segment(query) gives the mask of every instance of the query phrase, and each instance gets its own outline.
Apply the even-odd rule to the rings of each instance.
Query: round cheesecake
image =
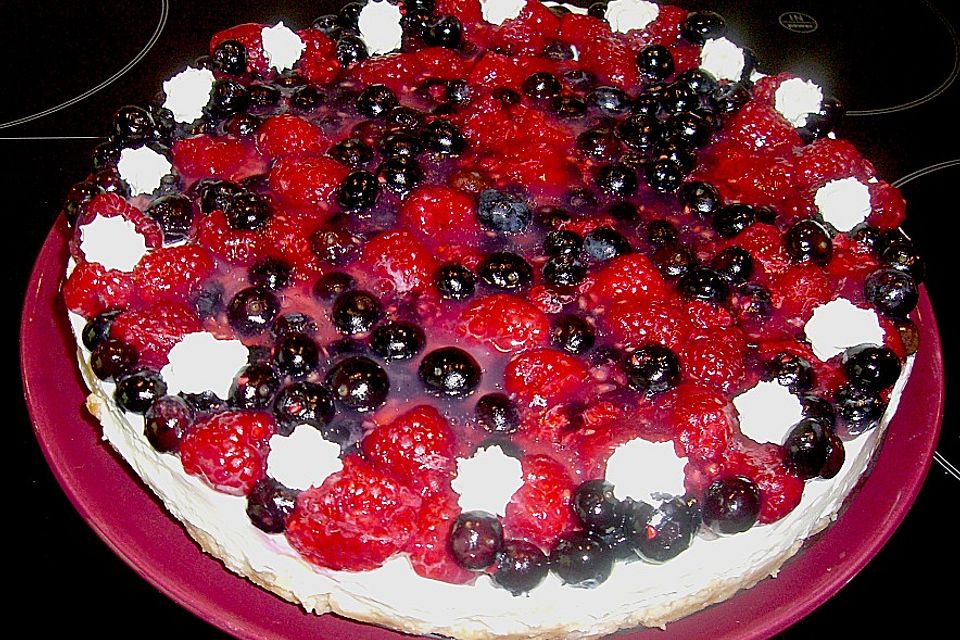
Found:
[[[315,613],[333,612],[411,633],[468,638],[591,638],[638,626],[662,626],[774,575],[811,535],[828,526],[867,471],[908,378],[918,332],[910,320],[924,266],[902,231],[904,200],[836,130],[844,108],[810,80],[759,72],[754,55],[726,38],[722,16],[639,0],[613,0],[584,10],[524,0],[372,2],[351,4],[309,26],[243,24],[213,36],[209,52],[174,75],[152,103],[118,110],[110,139],[95,149],[91,174],[71,190],[64,212],[74,232],[63,288],[89,402],[108,440],[202,547],[236,573]]]

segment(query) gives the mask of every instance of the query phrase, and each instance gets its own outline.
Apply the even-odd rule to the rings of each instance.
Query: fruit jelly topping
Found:
[[[852,145],[833,136],[843,106],[806,83],[807,98],[785,108],[783,87],[801,82],[789,74],[753,75],[753,57],[726,40],[721,16],[646,2],[616,0],[582,15],[539,2],[355,2],[297,32],[284,25],[241,25],[213,36],[209,53],[165,85],[166,95],[146,107],[124,107],[115,116],[112,136],[94,152],[94,172],[71,190],[63,212],[76,230],[70,251],[75,264],[62,289],[68,309],[90,321],[83,333],[98,377],[117,382],[116,400],[125,410],[147,414],[147,438],[217,490],[246,496],[252,524],[286,538],[308,561],[330,569],[364,570],[404,552],[420,575],[461,583],[485,571],[514,594],[535,587],[549,565],[574,587],[602,583],[615,555],[665,562],[693,542],[703,502],[706,527],[724,535],[780,519],[798,503],[805,480],[836,475],[846,440],[877,424],[907,351],[922,262],[900,229],[905,202]],[[520,479],[486,511],[460,511],[458,471],[485,458],[479,449],[516,459]],[[607,461],[645,443],[676,457],[677,478],[643,477],[642,500],[605,480]],[[296,473],[296,448],[275,444],[306,429],[339,446],[341,463],[324,465],[323,478]],[[772,384],[792,423],[771,428],[760,414],[748,416],[759,442],[742,432],[736,404]],[[868,349],[822,326],[823,310],[837,304],[873,319]],[[195,378],[223,353],[234,370],[205,385]],[[113,226],[125,244],[116,254],[140,258],[111,263],[102,248]],[[390,25],[373,35],[373,15],[395,15],[400,35],[393,45]],[[832,190],[855,184],[858,212]],[[180,352],[193,341],[206,346],[195,365]]]

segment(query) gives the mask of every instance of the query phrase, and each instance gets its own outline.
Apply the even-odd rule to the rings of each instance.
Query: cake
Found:
[[[834,133],[844,108],[810,80],[758,72],[754,55],[725,38],[722,16],[639,0],[614,0],[583,10],[528,1],[370,0],[317,19],[309,28],[247,23],[214,35],[209,52],[170,78],[150,105],[117,110],[110,139],[94,149],[92,174],[72,188],[63,211],[74,233],[62,291],[90,394],[87,403],[109,441],[203,549],[239,574],[316,614],[330,611],[403,631],[463,638],[592,638],[634,626],[663,626],[770,576],[814,534],[828,525],[867,471],[907,379],[919,335],[910,318],[924,265],[901,230],[905,202],[856,149]]]

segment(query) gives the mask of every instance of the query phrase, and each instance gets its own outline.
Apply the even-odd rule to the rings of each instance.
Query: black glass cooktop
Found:
[[[947,408],[936,462],[912,511],[882,552],[839,594],[779,637],[792,639],[837,637],[855,631],[858,637],[886,637],[891,619],[916,619],[920,629],[953,616],[943,605],[956,599],[955,583],[960,567],[950,524],[960,502],[958,404],[950,382],[960,349],[953,325],[960,317],[951,303],[956,291],[950,255],[956,250],[960,209],[960,50],[958,9],[952,0],[896,0],[886,3],[803,0],[729,0],[718,2],[679,2],[686,8],[709,6],[726,16],[731,38],[755,50],[762,70],[787,70],[812,79],[845,103],[850,111],[842,131],[875,163],[881,176],[902,188],[909,203],[907,228],[928,260],[927,289],[938,315],[947,367]],[[128,2],[36,0],[29,2],[0,2],[0,78],[0,156],[2,160],[0,212],[6,225],[4,282],[9,295],[7,334],[14,335],[31,266],[70,185],[84,176],[89,151],[107,128],[112,112],[121,105],[146,102],[181,65],[203,52],[212,33],[241,22],[284,23],[298,28],[336,7],[339,2],[137,0]],[[22,402],[12,398],[13,417],[6,426],[5,461],[14,463],[3,492],[7,547],[6,576],[18,593],[7,605],[8,619],[21,619],[42,637],[85,630],[101,637],[223,638],[227,637],[174,604],[127,568],[84,524],[64,496],[42,458]],[[19,379],[12,347],[7,372]]]

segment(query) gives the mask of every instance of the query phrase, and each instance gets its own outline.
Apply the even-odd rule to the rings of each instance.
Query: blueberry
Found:
[[[191,300],[198,315],[201,320],[214,317],[221,313],[224,309],[224,303],[223,298],[224,290],[222,285],[214,281],[209,280],[200,286],[199,290],[191,296]]]
[[[598,227],[584,235],[584,250],[593,259],[603,261],[632,252],[630,245],[624,236],[612,228],[606,227]]]
[[[871,345],[861,345],[847,350],[843,356],[843,366],[851,385],[871,391],[880,391],[889,387],[896,383],[900,375],[902,367],[900,360],[889,348]]]
[[[550,60],[561,61],[572,60],[575,56],[575,51],[573,46],[567,43],[559,41],[552,41],[545,46],[541,55]]]
[[[845,460],[845,449],[842,441],[832,428],[827,428],[827,434],[826,459],[819,471],[819,477],[826,479],[834,478],[842,468]]]
[[[857,435],[876,426],[881,418],[886,408],[886,404],[881,397],[878,392],[862,388],[849,383],[840,388],[835,394],[834,401],[839,421],[850,435]]]
[[[620,508],[620,501],[615,497],[613,485],[605,480],[601,479],[594,479],[581,483],[574,492],[571,504],[574,513],[585,530],[602,538],[609,536],[622,526],[622,514]]]
[[[210,213],[216,210],[226,211],[235,197],[244,191],[241,187],[229,181],[211,178],[203,178],[191,189],[200,197],[200,210],[204,213]]]
[[[909,274],[893,269],[885,268],[874,271],[866,278],[864,291],[867,300],[877,308],[883,314],[898,318],[906,317],[916,306],[919,300],[919,293],[916,282]]]
[[[641,113],[632,115],[621,122],[616,129],[617,134],[624,144],[632,149],[643,152],[652,150],[661,140],[661,125],[655,117]]]
[[[421,113],[409,107],[398,105],[389,110],[385,117],[385,124],[392,129],[406,131],[416,131],[423,125],[423,117]]]
[[[367,292],[358,290],[349,290],[338,296],[334,302],[331,315],[331,320],[339,332],[348,335],[360,334],[370,330],[382,315],[382,307],[380,303],[374,296]]]
[[[616,158],[620,151],[621,147],[620,143],[613,131],[607,128],[592,128],[584,131],[578,135],[576,142],[577,148],[586,155],[598,160],[606,161],[610,161]]]
[[[318,279],[313,288],[313,293],[314,297],[324,300],[330,300],[334,299],[346,291],[354,287],[356,283],[353,277],[346,273],[333,271],[323,275]]]
[[[730,238],[736,236],[755,222],[756,218],[756,210],[750,205],[739,203],[734,203],[722,206],[714,212],[712,222],[713,227],[719,235],[725,238]]]
[[[280,310],[280,302],[273,294],[263,288],[251,287],[239,291],[230,301],[227,308],[227,318],[231,327],[242,337],[251,337],[259,334],[268,328]]]
[[[157,136],[156,126],[152,117],[147,110],[136,106],[126,106],[121,108],[114,114],[113,123],[113,132],[117,139],[125,143],[134,143],[155,140]]]
[[[668,390],[676,386],[681,377],[681,367],[678,357],[668,348],[658,343],[650,343],[638,349],[628,357],[624,363],[624,371],[626,375],[628,385],[633,389],[644,394],[651,395]]]
[[[82,344],[92,351],[102,342],[110,338],[110,332],[114,320],[122,311],[118,309],[113,309],[102,312],[89,320],[85,325],[81,333]]]
[[[114,399],[123,411],[139,414],[144,414],[158,398],[166,395],[167,386],[158,372],[145,369],[123,375],[117,382],[114,394]]]
[[[549,559],[535,544],[522,540],[508,540],[503,543],[501,551],[497,554],[495,568],[491,576],[493,582],[516,596],[530,591],[540,584],[549,572]]]
[[[616,87],[606,86],[601,86],[593,89],[588,95],[587,99],[590,104],[602,112],[614,115],[619,115],[625,113],[630,110],[631,103],[628,95],[622,90]]]
[[[551,112],[559,118],[572,119],[582,117],[587,112],[587,104],[583,99],[577,96],[564,94],[550,99],[549,106]]]
[[[231,117],[226,123],[224,127],[226,133],[237,138],[247,138],[251,137],[256,133],[264,121],[260,118],[248,113],[240,113]]]
[[[532,213],[525,200],[502,191],[491,189],[486,189],[480,193],[477,206],[477,217],[482,226],[501,233],[519,233],[526,229],[532,218]]]
[[[492,514],[481,511],[467,511],[459,515],[450,530],[449,547],[454,559],[458,565],[468,570],[483,571],[494,563],[503,546],[503,531],[499,520]]]
[[[503,251],[497,251],[487,256],[480,265],[478,269],[478,274],[481,280],[489,285],[500,289],[511,290],[520,288],[532,282],[533,273],[531,265],[519,255],[514,253]]]
[[[419,163],[414,158],[400,156],[386,159],[378,168],[377,173],[382,179],[385,187],[391,191],[401,196],[405,195],[423,181],[424,175]]]
[[[164,244],[173,243],[187,238],[192,227],[194,215],[194,210],[192,201],[184,195],[177,194],[163,196],[156,199],[148,205],[146,212],[160,227],[163,233]]]
[[[508,434],[516,432],[520,426],[520,416],[515,403],[504,393],[491,393],[480,397],[475,406],[474,412],[477,423],[488,432],[499,434]]]
[[[243,191],[233,195],[227,204],[225,211],[227,221],[230,227],[237,230],[255,230],[261,228],[273,214],[269,201],[265,196],[247,191]]]
[[[553,74],[546,72],[537,72],[528,77],[524,82],[522,86],[523,93],[532,98],[537,99],[547,99],[559,95],[562,89],[561,83]]]
[[[828,97],[821,101],[820,109],[815,113],[808,115],[806,123],[800,130],[801,136],[811,140],[825,136],[839,127],[846,113],[844,105],[837,99],[833,97]]]
[[[828,441],[829,437],[828,428],[816,419],[805,418],[791,429],[783,444],[785,465],[790,471],[805,480],[817,477],[828,459]]]
[[[833,243],[826,229],[815,220],[809,218],[796,222],[784,235],[784,246],[788,254],[796,262],[810,262],[822,266],[827,264],[832,257]]]
[[[263,363],[249,365],[242,369],[232,383],[228,396],[228,402],[233,406],[240,409],[263,409],[269,406],[280,386],[280,381],[275,370],[271,365]]]
[[[721,303],[729,297],[730,291],[728,282],[724,276],[712,269],[705,267],[695,267],[686,272],[680,279],[678,283],[678,289],[685,297],[717,303]]]
[[[296,332],[311,335],[315,334],[317,330],[316,322],[308,315],[298,312],[288,312],[276,318],[271,327],[271,334],[275,337],[279,337],[287,334]]]
[[[325,102],[325,94],[315,87],[311,85],[305,85],[294,90],[290,97],[290,104],[297,110],[301,112],[310,112],[320,107]]]
[[[212,56],[212,61],[215,68],[224,73],[231,75],[242,75],[246,72],[247,64],[247,51],[243,44],[235,40],[226,40],[219,43],[214,49]]]
[[[648,45],[641,50],[637,56],[637,64],[641,74],[651,78],[662,80],[670,76],[674,70],[674,60],[670,51],[667,47],[660,45]]]
[[[602,20],[606,20],[605,16],[609,1],[601,1],[599,2],[595,2],[589,5],[588,10],[588,15]]]
[[[334,265],[342,265],[347,264],[359,256],[362,240],[343,228],[320,228],[310,236],[310,245],[313,252],[319,259]]]
[[[661,192],[672,192],[677,190],[682,182],[684,175],[694,169],[697,161],[695,151],[689,142],[679,137],[668,135],[662,142],[655,147],[651,155],[651,161],[647,166],[648,185]],[[675,171],[664,171],[666,161],[675,167]],[[651,168],[656,164],[656,168]]]
[[[814,394],[805,394],[800,397],[803,418],[812,418],[828,426],[833,427],[836,421],[836,413],[832,404],[826,400]]]
[[[710,95],[710,102],[716,112],[722,114],[730,114],[735,113],[750,101],[752,95],[749,89],[739,82],[729,83],[719,85]]]
[[[365,5],[363,2],[348,2],[341,7],[337,14],[337,24],[344,29],[357,30],[359,27],[359,17]]]
[[[247,497],[246,513],[252,524],[259,529],[267,533],[281,533],[285,530],[287,518],[292,514],[297,500],[298,492],[283,485],[273,478],[265,477],[254,485]]]
[[[667,220],[663,219],[657,219],[651,221],[647,224],[646,231],[647,238],[652,245],[659,247],[666,246],[676,241],[679,235],[679,232],[674,224]]]
[[[425,126],[422,133],[423,142],[426,149],[437,154],[450,155],[458,155],[466,149],[467,143],[459,129],[450,121],[443,119],[437,119]]]
[[[733,476],[716,480],[707,488],[702,503],[702,516],[704,524],[715,533],[722,535],[730,535],[748,530],[757,522],[760,508],[760,491],[752,480],[742,476]]]
[[[714,186],[704,182],[692,181],[684,184],[680,190],[679,195],[685,211],[698,215],[705,218],[714,214],[722,205],[721,197],[718,190]]]
[[[750,252],[740,247],[735,246],[724,249],[716,254],[711,262],[711,267],[734,283],[739,284],[746,282],[752,275],[754,271],[754,262]]]
[[[336,43],[335,51],[337,59],[342,67],[347,67],[355,62],[359,62],[368,58],[368,52],[365,43],[358,36],[347,33],[340,36]]]
[[[410,132],[401,130],[390,133],[383,137],[380,144],[380,149],[383,156],[387,158],[398,157],[414,157],[422,151],[423,143],[419,137]]]
[[[356,101],[356,107],[360,114],[372,118],[377,118],[384,117],[389,110],[397,106],[399,103],[397,96],[391,89],[383,85],[377,84],[369,86],[361,92]]]
[[[521,98],[520,94],[513,90],[505,87],[499,87],[493,91],[492,95],[495,99],[499,100],[503,108],[508,108],[520,102]]]
[[[448,263],[439,267],[434,275],[434,284],[443,298],[455,300],[463,300],[473,295],[476,284],[476,276],[468,269],[460,264]]]
[[[382,406],[386,401],[390,388],[390,380],[383,368],[372,360],[364,356],[353,356],[340,361],[329,370],[325,379],[325,385],[342,404],[359,412],[370,412]]]
[[[460,21],[454,16],[445,16],[432,25],[430,27],[424,38],[425,42],[431,46],[435,46],[455,49],[459,47],[463,38],[463,27]]]
[[[621,163],[616,163],[607,165],[601,167],[596,175],[596,184],[603,192],[610,196],[617,198],[624,198],[632,196],[636,192],[637,186],[637,178],[634,170]]]
[[[330,151],[330,155],[347,166],[354,168],[362,167],[373,158],[374,152],[368,145],[358,138],[352,137],[340,141],[333,145]]]
[[[675,83],[684,84],[700,96],[709,95],[717,88],[718,83],[715,77],[708,72],[702,69],[694,68],[677,75]]]
[[[583,354],[594,346],[596,339],[596,331],[586,320],[574,315],[564,315],[557,319],[551,331],[552,342],[566,352],[577,355]]]
[[[573,286],[583,281],[587,273],[587,267],[581,260],[570,254],[565,254],[552,257],[544,264],[543,271],[544,279],[551,284],[563,286]]]
[[[467,352],[456,347],[444,347],[433,350],[424,357],[418,368],[418,374],[427,391],[434,395],[461,398],[468,396],[474,392],[480,383],[482,371],[476,360]]]
[[[663,563],[675,557],[688,548],[692,542],[700,523],[699,513],[679,496],[664,502],[652,509],[630,510],[625,518],[624,527],[628,538],[637,554],[646,561],[653,563]]]
[[[656,191],[663,193],[670,193],[676,191],[680,186],[684,177],[683,170],[678,166],[676,162],[666,158],[662,158],[648,164],[645,170],[645,176],[648,185]]]
[[[376,176],[367,171],[359,170],[351,173],[345,178],[338,192],[338,202],[346,211],[361,211],[369,209],[375,205],[380,192],[379,182]]]
[[[274,107],[279,104],[282,96],[280,90],[273,86],[269,85],[256,83],[248,86],[249,106],[254,109],[268,109]]]
[[[139,355],[136,349],[122,340],[111,338],[105,338],[91,351],[90,366],[97,379],[109,381],[117,380],[134,369],[139,359]]]
[[[781,385],[788,388],[791,393],[800,394],[811,390],[814,383],[814,370],[808,361],[801,357],[787,352],[781,352],[774,356],[770,361],[765,364],[762,379],[769,381],[776,381]]]
[[[664,110],[664,106],[661,101],[659,94],[651,91],[644,91],[635,98],[631,106],[630,112],[638,116],[651,117],[655,118]]]
[[[267,257],[256,262],[249,268],[248,279],[253,286],[272,291],[281,291],[289,286],[292,280],[292,274],[290,266],[281,260]]]
[[[737,300],[738,312],[743,320],[761,321],[769,317],[773,308],[772,296],[769,290],[761,285],[753,283],[748,283],[738,288],[737,293]]]
[[[567,255],[576,256],[583,250],[584,242],[582,237],[578,234],[572,231],[566,230],[551,230],[546,234],[543,244],[545,253],[550,256],[554,256]]]
[[[613,562],[613,555],[608,545],[599,538],[585,531],[576,531],[562,535],[550,550],[550,560],[551,568],[561,579],[564,583],[574,587],[585,588],[593,588],[606,581],[612,572]]]
[[[307,381],[302,381],[289,384],[282,388],[276,396],[273,403],[273,411],[278,427],[278,432],[282,435],[289,435],[299,424],[307,424],[319,429],[331,421],[335,414],[334,398],[328,390],[319,384]]]
[[[552,205],[544,205],[536,209],[535,214],[535,222],[538,227],[545,230],[558,229],[563,225],[573,220],[570,213],[563,209]]]
[[[923,260],[914,249],[912,242],[905,239],[897,242],[886,241],[881,248],[879,256],[881,262],[884,266],[904,272],[911,276],[916,283],[922,282],[925,272],[925,265]]]
[[[281,374],[296,378],[301,378],[310,374],[317,366],[319,362],[319,350],[313,339],[308,335],[297,332],[292,332],[281,336],[275,344],[273,354],[274,363]]]
[[[184,435],[193,422],[195,414],[191,407],[181,398],[176,396],[165,395],[155,400],[144,415],[144,434],[148,441],[155,450],[162,453],[176,452]]]
[[[664,276],[668,278],[677,278],[683,275],[693,267],[699,264],[695,253],[685,246],[676,244],[670,244],[659,247],[651,256],[651,260]]]
[[[414,323],[400,321],[383,324],[372,333],[370,344],[372,351],[386,360],[407,360],[412,358],[422,351],[426,343],[426,337],[424,331]]]
[[[120,159],[122,148],[118,140],[111,138],[95,146],[91,154],[91,160],[94,170],[98,170],[116,166]]]
[[[717,12],[705,11],[693,11],[688,14],[681,25],[681,36],[690,42],[702,45],[707,39],[720,38],[725,34],[726,25],[724,19]]]
[[[244,85],[232,79],[222,78],[214,82],[210,99],[210,108],[213,113],[220,116],[225,116],[245,111],[249,103],[249,95]]]

